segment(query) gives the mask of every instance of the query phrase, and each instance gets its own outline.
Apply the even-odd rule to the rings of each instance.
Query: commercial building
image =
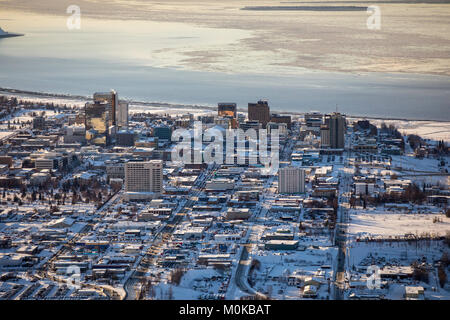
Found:
[[[86,132],[85,127],[81,126],[77,126],[73,125],[75,126],[69,126],[65,127],[65,134],[63,138],[64,143],[68,144],[73,143],[77,143],[84,144],[86,141]]]
[[[116,145],[123,146],[133,146],[135,145],[136,135],[133,131],[121,130],[116,134]]]
[[[304,193],[305,191],[305,172],[303,169],[295,167],[286,167],[279,169],[279,182],[278,189],[279,193],[289,193],[287,194]]]
[[[330,137],[330,147],[333,149],[343,149],[345,146],[345,124],[346,120],[344,115],[336,112],[326,116],[325,119],[325,124],[329,127]]]
[[[158,137],[159,140],[171,140],[172,130],[170,127],[166,126],[158,126],[153,129],[153,135],[154,137]]]
[[[298,244],[299,244],[298,240],[270,240],[265,243],[264,249],[269,250],[295,250],[298,248]]]
[[[358,195],[369,195],[373,194],[375,188],[375,184],[374,183],[370,183],[358,182],[359,183],[355,183],[355,194]]]
[[[109,118],[108,127],[112,126],[116,126],[119,128],[124,128],[128,127],[128,103],[124,102],[120,102],[117,92],[113,90],[109,92],[100,92],[94,93],[93,97],[94,103],[98,102],[99,103],[106,103],[108,106],[108,111],[110,115]]]
[[[235,184],[233,179],[216,178],[218,179],[214,179],[207,181],[205,187],[207,191],[223,191],[230,190],[234,189]]]
[[[94,103],[105,103],[107,106],[107,111],[109,114],[108,123],[107,127],[109,127],[116,124],[117,116],[116,118],[116,113],[118,109],[119,102],[118,101],[118,97],[117,93],[113,90],[109,91],[111,92],[98,92],[94,93],[93,97]]]
[[[329,148],[331,144],[330,141],[330,130],[328,126],[329,125],[321,125],[320,129],[321,147],[324,148]]]
[[[286,124],[288,129],[291,129],[291,121],[292,123],[291,117],[290,115],[272,114],[271,117],[270,122],[277,123],[282,123]]]
[[[256,103],[248,103],[248,119],[251,121],[259,121],[264,129],[265,128],[266,128],[267,123],[269,122],[271,118],[270,113],[270,109],[267,101],[265,100],[260,100]]]
[[[151,197],[151,194],[160,194],[163,189],[163,164],[162,160],[149,160],[151,161],[133,162],[129,162],[125,164],[125,191],[128,195],[128,199],[139,199]]]
[[[234,119],[236,119],[237,115],[237,108],[236,103],[218,103],[218,116],[221,117],[231,117]]]
[[[241,123],[240,122],[239,128],[245,131],[246,131],[250,129],[254,129],[258,134],[258,130],[261,129],[262,126],[260,122],[258,121],[246,121]]]
[[[87,142],[92,144],[99,145],[105,145],[109,144],[110,139],[108,131],[110,120],[110,114],[109,110],[110,106],[106,102],[97,102],[91,103],[86,103],[85,108],[85,122],[86,138]]]
[[[119,102],[118,107],[118,109],[116,113],[116,124],[119,129],[124,128],[128,128],[128,117],[129,107],[128,103],[124,102]]]
[[[313,112],[306,113],[304,117],[306,126],[310,128],[318,128],[322,125],[322,121],[323,115],[319,112],[315,111],[311,111]]]

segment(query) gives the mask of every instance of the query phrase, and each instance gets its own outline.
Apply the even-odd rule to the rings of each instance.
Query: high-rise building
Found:
[[[267,123],[270,121],[270,109],[267,101],[263,100],[260,100],[256,103],[248,103],[248,119],[251,121],[259,121],[262,125],[263,128],[266,128]]]
[[[218,103],[218,116],[221,117],[232,117],[234,120],[237,116],[237,107],[236,103]]]
[[[116,114],[116,123],[117,127],[121,129],[128,128],[128,117],[129,107],[128,103],[124,102],[119,102],[118,107]]]
[[[140,193],[161,193],[163,188],[163,164],[162,160],[152,160],[148,161],[143,161],[139,162],[137,161],[129,162],[125,164],[125,190],[128,194],[129,192]]]
[[[280,168],[278,173],[279,177],[278,186],[278,192],[281,193],[293,194],[300,193],[305,193],[305,170],[297,167],[286,167],[284,168]]]
[[[108,127],[115,125],[119,128],[124,128],[128,127],[128,103],[123,101],[119,101],[118,93],[112,89],[110,92],[100,92],[94,93],[93,98],[94,102],[107,103],[108,105],[108,109],[110,116]]]
[[[320,127],[321,148],[329,148],[330,146],[330,133],[329,126],[325,124]]]
[[[105,145],[109,144],[109,135],[108,131],[110,120],[110,116],[109,107],[108,103],[99,101],[92,103],[85,103],[85,119],[86,141],[89,143],[99,145]]]
[[[325,117],[325,124],[328,125],[330,134],[330,147],[333,149],[343,149],[345,146],[345,123],[346,121],[345,116],[339,113],[335,112]]]
[[[111,92],[98,92],[94,93],[93,97],[94,103],[106,103],[108,106],[109,117],[108,124],[108,128],[111,126],[116,125],[117,121],[117,114],[119,107],[118,94],[113,90],[109,91]]]

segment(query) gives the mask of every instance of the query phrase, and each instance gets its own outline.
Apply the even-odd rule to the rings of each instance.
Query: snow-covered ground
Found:
[[[420,136],[425,139],[439,140],[450,141],[450,122],[426,121],[419,121],[397,120],[391,120],[371,119],[370,122],[378,127],[380,127],[383,122],[388,126],[392,124],[403,134],[407,135],[410,134],[415,134]]]
[[[450,219],[443,214],[421,214],[399,213],[389,213],[381,211],[365,212],[352,211],[350,218],[349,235],[355,237],[380,237],[385,238],[389,237],[402,236],[411,233],[419,236],[425,233],[433,234],[443,236],[450,231]],[[439,219],[438,223],[435,219]]]

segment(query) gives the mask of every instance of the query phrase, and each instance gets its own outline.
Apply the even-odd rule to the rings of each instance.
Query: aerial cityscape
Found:
[[[100,10],[96,1],[44,1],[0,1],[0,109],[0,300],[199,300],[203,301],[348,300],[450,300],[450,145],[450,51],[425,52],[414,47],[416,38],[394,46],[399,37],[384,29],[394,24],[399,4],[387,4],[386,26],[377,24],[377,9],[362,1],[281,3],[277,1],[230,1],[228,5],[199,1],[169,1],[165,4],[137,0],[151,17],[145,20],[137,5],[104,0],[112,6]],[[264,52],[258,17],[296,20],[297,13],[309,19],[311,14],[325,24],[305,41],[304,62],[292,58],[303,48],[294,42],[288,49],[266,34],[267,40],[280,55]],[[326,15],[348,15],[353,22],[362,17],[357,37],[367,32],[392,41],[385,60],[379,50],[357,59],[349,37],[340,52],[329,41]],[[446,1],[432,4],[424,3],[426,18],[443,6],[439,18],[416,33],[431,34],[429,44],[450,48],[449,27],[450,10]],[[163,34],[149,36],[154,49],[141,44],[141,24],[153,23]],[[128,26],[110,24],[117,5],[131,22]],[[236,23],[231,29],[204,16],[210,9],[213,18],[224,16]],[[129,42],[110,44],[111,39],[129,34],[128,28],[138,30]],[[286,39],[293,37],[290,22],[282,21]],[[324,59],[306,57],[323,45]],[[189,9],[200,21],[195,25],[179,6]],[[405,2],[415,13],[419,4]],[[77,46],[83,48],[73,56],[68,54]],[[227,312],[246,313],[235,306]],[[216,13],[217,6],[230,13]],[[338,22],[338,30],[350,27]],[[147,64],[145,54],[154,57]],[[168,12],[164,19],[156,13]],[[410,45],[412,53],[402,53]]]

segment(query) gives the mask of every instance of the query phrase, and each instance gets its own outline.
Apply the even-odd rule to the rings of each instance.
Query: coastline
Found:
[[[84,100],[88,101],[92,100],[92,96],[77,95],[58,93],[54,93],[31,91],[19,89],[0,87],[0,94],[13,95],[19,97],[23,97],[23,95],[39,98],[57,99],[78,100]],[[161,108],[163,107],[181,109],[192,109],[200,111],[205,110],[216,111],[218,107],[214,106],[191,104],[187,104],[163,102],[140,101],[127,99],[121,99],[131,104],[146,107]],[[445,120],[427,119],[395,118],[397,117],[381,117],[362,115],[350,114],[346,114],[347,118],[356,119],[381,120],[402,121],[427,122],[450,123],[450,122]],[[301,112],[285,111],[273,110],[273,113],[297,116],[301,116],[310,111]],[[243,108],[237,108],[238,112],[246,113],[248,111]]]
[[[394,125],[403,135],[415,134],[420,136],[425,139],[450,142],[450,121],[440,120],[414,119],[387,117],[380,117],[346,114],[348,120],[352,121],[363,120],[369,120],[374,124],[380,127],[383,122],[387,125]],[[196,115],[216,113],[217,107],[212,105],[174,103],[164,102],[158,102],[138,101],[130,99],[121,99],[129,103],[129,112],[134,113],[147,112],[177,115],[189,113]],[[25,90],[5,88],[0,88],[0,95],[12,96],[23,100],[49,102],[72,105],[81,108],[85,102],[93,100],[91,96],[63,94],[42,92],[37,92]],[[304,112],[295,112],[272,110],[274,113],[291,115],[295,117],[300,117],[311,110]],[[238,108],[238,112],[246,114],[247,110],[243,108]]]

